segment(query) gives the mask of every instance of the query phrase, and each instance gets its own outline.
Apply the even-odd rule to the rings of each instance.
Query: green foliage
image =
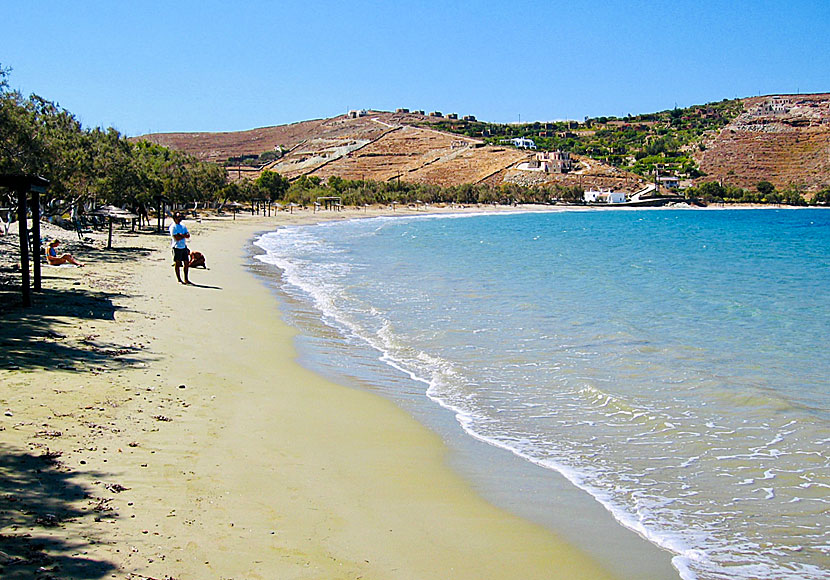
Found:
[[[289,180],[283,177],[278,173],[268,170],[264,170],[254,182],[257,190],[261,198],[270,200],[281,199],[289,188],[290,184]]]
[[[756,186],[756,188],[761,195],[765,196],[769,196],[775,193],[775,186],[768,181],[765,180],[760,182]]]
[[[182,153],[146,142],[131,142],[113,129],[84,129],[73,115],[59,106],[36,95],[24,98],[19,92],[8,90],[8,70],[0,67],[0,173],[35,173],[50,180],[50,185],[44,197],[45,206],[53,213],[61,213],[73,206],[91,201],[132,207],[152,205],[154,195],[163,195],[175,202],[183,203],[216,199],[227,183],[224,169],[214,164],[202,163]]]
[[[546,204],[558,201],[573,203],[581,203],[583,196],[582,188],[557,185],[528,188],[513,184],[504,184],[498,187],[480,184],[466,184],[448,187],[393,181],[382,182],[366,180],[348,180],[333,176],[324,183],[317,176],[303,176],[290,183],[281,197],[271,198],[281,202],[312,206],[320,197],[339,197],[345,206],[359,206],[377,204],[398,204],[439,203],[472,205],[479,204],[490,204],[533,203]],[[275,174],[267,179],[277,179],[279,174]],[[244,184],[241,191],[237,192],[244,195]],[[287,180],[280,178],[285,185]]]
[[[701,140],[706,133],[720,129],[742,112],[742,103],[738,100],[725,100],[720,102],[635,116],[629,115],[622,119],[611,117],[586,118],[583,123],[575,121],[517,124],[499,124],[474,121],[441,120],[437,123],[424,122],[423,125],[472,137],[482,138],[490,144],[499,145],[502,140],[518,137],[532,138],[539,150],[560,150],[591,157],[644,176],[652,175],[657,164],[661,166],[661,172],[697,177],[701,175],[691,155],[693,149],[705,150],[705,146]],[[648,162],[639,162],[645,158],[654,158]]]
[[[826,205],[830,204],[830,187],[825,187],[814,196],[811,201],[811,204],[816,205]]]
[[[770,182],[761,181],[755,191],[745,190],[737,186],[725,185],[713,181],[703,183],[693,188],[686,190],[687,197],[699,199],[707,203],[734,203],[787,205],[800,206],[807,205],[802,188],[795,186],[791,186],[783,192],[777,192]]]
[[[722,202],[726,194],[726,189],[718,182],[711,181],[702,183],[696,188],[690,188],[687,192],[688,197],[697,197],[708,203],[717,202]]]

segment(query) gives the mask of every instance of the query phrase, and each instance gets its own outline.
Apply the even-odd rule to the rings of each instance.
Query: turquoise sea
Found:
[[[302,331],[297,343],[304,363],[342,380],[454,415],[458,433],[490,443],[498,453],[511,452],[542,472],[559,473],[605,508],[618,522],[671,554],[678,578],[830,578],[830,360],[826,348],[830,329],[830,210],[658,210],[608,210],[378,218],[282,228],[257,239],[265,270],[284,297],[286,317]]]

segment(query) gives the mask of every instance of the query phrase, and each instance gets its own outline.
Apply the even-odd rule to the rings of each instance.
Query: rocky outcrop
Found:
[[[717,134],[703,141],[703,147],[694,156],[706,176],[702,181],[715,180],[746,188],[753,188],[762,180],[770,181],[779,191],[795,185],[808,193],[830,186],[830,94],[755,97],[744,100],[744,112]]]

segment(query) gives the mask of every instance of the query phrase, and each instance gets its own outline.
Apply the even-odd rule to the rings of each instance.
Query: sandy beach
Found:
[[[447,463],[447,451],[440,438],[388,401],[376,395],[336,385],[302,368],[294,361],[293,330],[281,320],[274,296],[247,269],[245,247],[255,234],[284,224],[377,214],[357,210],[345,212],[281,214],[274,216],[207,217],[185,221],[193,236],[189,246],[206,254],[208,269],[192,271],[190,288],[175,282],[166,234],[118,232],[112,251],[100,244],[65,244],[87,267],[44,268],[43,291],[30,309],[4,309],[0,321],[0,427],[2,442],[0,505],[0,574],[5,578],[519,578],[612,578],[611,573],[550,531],[488,504]],[[69,243],[76,234],[64,232]]]

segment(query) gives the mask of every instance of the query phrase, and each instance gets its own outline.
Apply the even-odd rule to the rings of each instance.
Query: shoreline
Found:
[[[256,234],[283,226],[375,217],[416,217],[570,210],[546,205],[496,208],[366,209],[313,213],[306,210],[272,216],[209,217],[187,221],[195,235],[190,247],[207,253],[209,271],[194,271],[194,289],[178,286],[170,266],[167,235],[117,231],[112,251],[104,249],[106,233],[93,234],[94,240],[78,244],[74,232],[46,226],[44,237],[57,235],[87,268],[44,268],[44,292],[36,295],[33,309],[1,309],[0,429],[3,433],[2,473],[6,481],[0,488],[0,574],[21,570],[53,572],[61,577],[195,577],[223,573],[267,578],[272,566],[286,577],[307,577],[308,566],[330,565],[330,557],[314,552],[301,567],[286,554],[258,563],[260,552],[273,552],[275,543],[261,542],[248,559],[261,567],[240,568],[239,545],[250,541],[238,530],[272,526],[268,535],[283,537],[276,523],[286,518],[274,513],[255,517],[256,526],[242,529],[234,516],[267,509],[258,503],[220,509],[225,498],[211,482],[225,481],[229,490],[236,484],[220,467],[234,457],[236,441],[245,440],[249,417],[271,393],[243,389],[251,369],[263,366],[256,379],[266,385],[273,376],[333,392],[345,389],[298,365],[293,345],[294,331],[280,318],[273,295],[249,269],[245,250]],[[476,472],[476,465],[454,449],[447,449],[439,422],[411,427],[432,440],[415,446],[432,448],[424,462],[439,470],[474,507],[456,517],[467,522],[485,511],[518,526],[557,557],[536,567],[545,578],[558,569],[564,577],[601,577],[626,576],[627,571],[549,531],[558,525],[537,515]],[[398,568],[390,561],[352,562],[367,577],[429,577],[437,574],[432,566],[479,556],[454,551],[439,562],[433,552]],[[223,348],[227,327],[247,324],[285,351],[277,359],[269,349]],[[294,525],[308,515],[287,509],[288,539],[306,536],[310,543],[318,532]],[[487,565],[486,569],[452,572],[456,577],[510,577],[515,568]],[[423,537],[383,548],[388,553],[424,550]],[[249,473],[249,488],[267,489],[270,465],[258,464],[259,480]],[[410,414],[382,398],[392,423],[415,421]],[[206,541],[227,547],[206,573]],[[227,443],[221,456],[201,450],[221,440]],[[230,376],[221,363],[233,351],[236,376]],[[371,463],[383,463],[389,447],[375,450]],[[280,448],[273,454],[298,461],[296,451]],[[16,245],[16,235],[0,237],[4,251]],[[490,542],[505,536],[481,529],[473,528]],[[343,522],[366,519],[354,506]],[[337,571],[350,556],[358,552],[343,548]],[[257,439],[248,446],[271,453],[272,449]],[[235,395],[241,393],[248,407],[237,409]],[[402,494],[394,503],[411,504],[411,494]],[[372,456],[366,449],[352,448],[358,457]],[[586,512],[571,508],[572,518],[582,518]],[[464,441],[462,448],[487,444]],[[195,328],[202,329],[197,338],[187,334]],[[560,567],[554,560],[578,563]],[[485,552],[502,550],[489,544]],[[273,327],[260,328],[267,318]],[[382,396],[363,392],[370,399]]]
[[[323,353],[301,341],[297,348],[299,365],[342,386],[375,394],[389,400],[419,422],[441,437],[449,452],[447,463],[490,503],[550,530],[622,578],[681,578],[671,562],[677,555],[619,519],[619,514],[573,479],[573,475],[538,463],[510,449],[467,430],[456,417],[458,410],[445,406],[422,390],[425,381],[405,378],[403,373],[394,381],[411,382],[411,386],[388,389],[371,380],[357,379],[347,369],[341,373],[318,359]],[[282,288],[277,267],[255,257],[265,252],[257,243],[250,243],[249,248],[252,272],[274,295],[290,326],[298,329],[300,337],[326,335],[339,332],[323,322],[318,311],[300,303]],[[469,217],[494,215],[486,212],[458,216],[431,215],[422,217]],[[529,212],[502,212],[501,216]],[[265,232],[260,232],[253,241]]]
[[[338,386],[298,365],[292,342],[295,331],[282,321],[268,290],[245,267],[243,249],[255,233],[292,221],[279,217],[187,221],[194,236],[190,246],[206,254],[210,270],[193,272],[193,289],[174,282],[165,235],[117,235],[114,251],[77,251],[87,268],[46,270],[43,291],[31,310],[6,312],[0,336],[8,358],[0,371],[3,384],[4,477],[2,511],[8,515],[0,536],[0,566],[7,574],[38,570],[64,577],[186,578],[211,577],[432,578],[511,578],[520,569],[522,577],[611,578],[615,576],[546,529],[487,503],[447,465],[447,451],[439,437],[383,397]],[[366,212],[344,212],[329,218],[365,217]],[[22,465],[38,467],[14,479]]]

